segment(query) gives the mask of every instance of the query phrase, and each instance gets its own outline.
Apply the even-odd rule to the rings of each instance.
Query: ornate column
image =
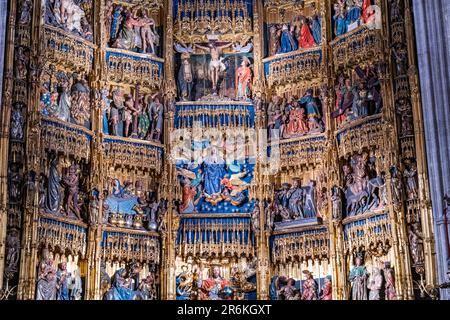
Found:
[[[90,185],[90,202],[88,216],[87,248],[86,253],[87,266],[85,298],[89,300],[97,300],[102,299],[100,289],[101,241],[103,228],[103,191],[108,168],[105,167],[103,160],[104,151],[103,146],[102,117],[102,101],[101,90],[105,88],[106,80],[106,63],[105,59],[106,51],[105,25],[103,22],[105,18],[104,14],[105,10],[103,1],[94,2],[94,36],[97,47],[94,52],[93,68],[90,77],[90,83],[93,93],[93,101],[91,108],[92,129],[94,133],[91,143],[91,164],[89,181]],[[98,191],[98,197],[92,194]]]
[[[255,178],[256,188],[255,197],[259,204],[259,229],[255,235],[256,247],[258,260],[257,279],[257,295],[258,299],[265,300],[269,299],[269,292],[268,288],[270,281],[270,262],[269,241],[270,233],[266,232],[265,200],[271,196],[265,194],[264,184],[260,182],[264,180],[263,155],[266,151],[266,146],[260,134],[265,127],[263,102],[265,98],[264,94],[265,90],[265,78],[262,60],[264,53],[263,37],[264,19],[264,6],[261,1],[253,0],[253,26],[254,33],[253,38],[254,48],[253,93],[256,98],[254,105],[256,109],[256,118],[255,129],[257,138],[256,140],[258,151],[255,173]]]
[[[40,139],[41,134],[40,129],[40,77],[45,63],[42,50],[43,35],[42,31],[41,20],[42,4],[40,0],[33,0],[33,12],[31,26],[30,41],[31,45],[30,60],[30,73],[29,88],[27,122],[25,140],[26,145],[25,148],[26,160],[24,172],[34,172],[38,177],[40,172],[40,161],[42,154]],[[38,253],[37,230],[39,209],[36,198],[32,205],[27,204],[25,211],[22,229],[22,242],[24,246],[21,253],[18,294],[18,299],[34,299],[35,293],[37,257]]]
[[[163,232],[162,256],[161,281],[161,291],[162,299],[172,300],[176,300],[175,283],[175,260],[176,256],[175,251],[179,220],[176,204],[177,196],[177,183],[176,168],[170,157],[171,147],[170,134],[174,128],[174,123],[175,101],[177,91],[174,77],[175,73],[174,69],[173,44],[173,0],[166,0],[164,8],[165,20],[165,42],[164,55],[165,59],[164,74],[164,100],[165,104],[164,127],[164,136],[165,152],[166,158],[164,162],[162,179],[161,184],[161,195],[168,203],[167,210],[165,217],[165,224],[166,228]]]
[[[0,156],[2,160],[0,166],[0,289],[3,288],[3,280],[5,257],[5,246],[7,222],[8,214],[7,215],[8,199],[8,171],[9,145],[10,120],[13,89],[13,73],[14,51],[16,16],[16,1],[9,1],[9,18],[5,28],[0,33],[3,43],[3,36],[6,34],[5,42],[6,46],[4,61],[2,56],[2,63],[0,67],[4,64],[4,83],[3,92],[0,98]],[[0,7],[3,7],[5,16],[7,11],[6,5],[3,1]]]
[[[428,161],[428,181],[423,181],[424,185],[430,187],[430,196],[429,200],[432,204],[433,226],[429,225],[428,228],[433,227],[434,233],[437,267],[432,269],[430,273],[437,273],[437,283],[441,284],[449,281],[447,274],[449,270],[450,253],[449,236],[450,204],[448,200],[450,193],[450,143],[448,139],[450,132],[450,121],[448,115],[450,111],[450,53],[447,46],[450,41],[450,26],[447,19],[450,14],[450,2],[443,0],[428,1],[412,0],[412,7],[414,15],[415,36],[415,45],[417,49],[417,58],[418,70],[411,69],[412,80],[415,82],[413,90],[413,100],[417,104],[422,103],[422,108],[415,106],[414,111],[421,117],[415,121],[420,127],[416,130],[418,134],[424,133],[426,148],[426,158],[422,160],[424,164]],[[443,289],[440,293],[441,299],[450,299],[450,289]],[[409,31],[412,36],[412,16]],[[417,71],[420,76],[420,88],[418,83]],[[414,42],[410,41],[413,48]]]

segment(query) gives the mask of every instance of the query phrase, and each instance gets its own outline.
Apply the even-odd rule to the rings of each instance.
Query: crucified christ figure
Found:
[[[232,46],[232,42],[226,45],[220,46],[216,46],[214,42],[210,42],[208,47],[195,44],[195,48],[196,47],[203,50],[208,51],[211,56],[211,60],[209,64],[209,75],[212,82],[212,87],[214,92],[217,92],[217,86],[220,72],[225,70],[226,66],[222,62],[223,58],[220,57],[222,50],[231,46]]]

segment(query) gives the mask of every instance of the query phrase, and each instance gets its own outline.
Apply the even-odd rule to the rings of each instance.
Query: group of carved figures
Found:
[[[389,169],[390,177],[390,187],[386,183],[386,174],[383,172],[377,173],[376,166],[376,158],[365,153],[353,156],[348,163],[343,165],[342,170],[344,177],[344,187],[334,186],[331,191],[332,211],[333,219],[341,219],[343,211],[346,217],[354,216],[384,208],[388,204],[387,193],[388,186],[391,190],[392,200],[395,205],[399,205],[404,199],[408,201],[417,199],[418,195],[417,174],[417,168],[415,162],[409,162],[406,164],[402,174],[397,167],[393,166]],[[344,201],[342,201],[341,194],[344,194]],[[403,196],[405,188],[406,197]]]
[[[71,164],[65,171],[67,172],[61,177],[60,173],[61,169],[60,162],[56,156],[50,162],[48,173],[48,176],[41,175],[39,182],[39,207],[43,209],[46,213],[53,214],[59,214],[63,212],[70,217],[74,217],[80,220],[82,219],[81,212],[81,204],[79,200],[79,187],[80,183],[79,175],[80,167],[76,164]]]
[[[150,231],[164,231],[164,217],[167,207],[167,203],[163,200],[157,200],[154,192],[146,192],[141,181],[136,181],[135,185],[130,181],[125,181],[122,186],[118,179],[112,179],[112,192],[105,191],[106,196],[103,205],[103,223],[107,224],[111,224],[115,226],[139,229],[145,228]]]
[[[93,41],[93,33],[91,23],[93,8],[93,0],[44,0],[45,6],[44,17],[47,24],[62,28],[86,39],[86,40]]]
[[[332,117],[336,119],[338,126],[351,121],[380,113],[382,108],[382,99],[380,82],[376,71],[372,68],[368,68],[364,70],[360,67],[356,67],[355,72],[359,79],[355,84],[350,78],[340,75],[338,78],[338,82],[335,87],[336,99],[335,111],[332,113]]]
[[[101,90],[101,95],[103,119],[103,133],[113,135],[133,138],[151,141],[160,142],[162,137],[163,119],[164,108],[157,93],[153,95],[149,94],[145,95],[140,92],[139,84],[136,88],[134,97],[130,94],[124,94],[120,87],[111,91],[111,99],[108,89]]]
[[[351,300],[396,300],[395,277],[394,271],[391,267],[389,262],[385,262],[383,270],[375,266],[372,267],[372,271],[370,275],[363,263],[363,258],[361,254],[358,254],[355,259],[355,264],[350,271],[348,279],[351,285],[351,292],[350,296]]]
[[[181,101],[188,101],[199,100],[209,94],[217,95],[225,85],[227,74],[230,70],[224,62],[227,59],[222,56],[223,50],[229,47],[233,47],[233,51],[239,53],[246,53],[250,52],[253,46],[251,42],[244,47],[238,44],[230,43],[219,45],[211,40],[206,47],[205,45],[194,44],[195,48],[203,51],[210,55],[210,61],[204,66],[194,69],[191,59],[191,54],[195,53],[192,45],[187,47],[179,44],[175,44],[175,50],[181,54],[181,65],[178,72],[177,79],[179,97]],[[253,77],[250,59],[245,56],[241,56],[237,61],[241,60],[240,65],[234,72],[235,92],[234,96],[235,100],[241,100],[248,101],[251,99],[252,81]],[[207,75],[204,74],[207,69]]]
[[[269,52],[271,56],[290,52],[298,50],[300,48],[305,49],[314,47],[320,45],[322,42],[322,33],[321,18],[317,15],[310,17],[299,17],[294,19],[294,21],[289,24],[274,24],[269,27],[270,38],[269,39]]]
[[[337,37],[345,34],[357,28],[362,25],[366,25],[370,29],[382,29],[382,19],[380,6],[372,5],[373,1],[371,0],[337,0],[334,6],[334,14],[333,18],[334,24],[334,32]]]
[[[270,291],[270,296],[272,300],[332,300],[332,284],[331,275],[324,278],[324,286],[319,290],[317,282],[310,271],[304,269],[303,273],[305,278],[301,284],[301,290],[296,285],[297,281],[295,279],[282,276],[275,276],[272,280]]]
[[[103,300],[154,300],[158,299],[158,296],[156,282],[156,272],[150,272],[144,279],[140,280],[140,274],[142,270],[142,266],[138,263],[133,262],[129,263],[123,268],[116,270],[112,278],[106,273],[104,261],[102,262],[101,271],[101,283],[102,287],[110,288],[103,294]]]
[[[255,265],[251,264],[242,270],[237,267],[232,268],[230,280],[222,277],[218,266],[213,267],[210,277],[203,279],[202,275],[203,271],[196,268],[191,270],[186,266],[182,267],[182,272],[176,278],[176,286],[177,300],[244,300],[247,293],[248,294],[256,291],[256,283],[252,280],[256,274]]]
[[[105,22],[106,37],[109,42],[111,47],[120,49],[124,49],[141,53],[152,54],[156,55],[159,44],[159,36],[156,28],[156,24],[154,19],[150,17],[146,9],[141,9],[137,6],[133,7],[125,7],[121,5],[113,5],[112,0],[107,0],[105,7]]]
[[[56,81],[50,80],[42,83],[40,97],[41,112],[44,116],[53,117],[63,121],[70,122],[80,125],[88,126],[90,118],[91,109],[90,108],[90,89],[87,80],[77,74],[70,75],[59,70],[56,74]]]
[[[64,261],[58,264],[57,268],[54,267],[53,254],[46,249],[43,249],[42,253],[42,257],[38,267],[36,290],[36,300],[82,300],[83,288],[82,280],[80,276],[80,271],[78,267],[74,268],[70,273],[68,270],[68,264]]]
[[[301,179],[295,178],[291,186],[288,182],[283,184],[280,190],[276,190],[274,198],[273,205],[269,206],[270,214],[273,218],[274,222],[286,222],[298,220],[318,218],[318,214],[316,196],[316,181],[311,180],[307,186],[301,187]]]
[[[313,90],[311,89],[306,91],[305,95],[299,99],[292,97],[288,99],[284,99],[278,96],[274,96],[268,107],[267,113],[268,119],[268,129],[270,138],[277,136],[282,139],[298,137],[308,134],[320,133],[325,131],[325,125],[323,121],[322,108],[320,100],[313,95]]]

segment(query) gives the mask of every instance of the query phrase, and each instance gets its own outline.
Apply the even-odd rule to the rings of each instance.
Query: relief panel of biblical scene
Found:
[[[301,49],[308,49],[320,46],[322,43],[322,19],[314,5],[299,10],[296,8],[280,9],[281,13],[275,16],[272,13],[268,13],[268,20],[265,25],[268,38],[266,51],[268,57],[291,52]]]
[[[322,222],[324,210],[326,206],[327,197],[326,196],[326,185],[324,176],[320,176],[317,180],[311,179],[305,184],[302,183],[302,178],[298,177],[293,178],[291,183],[286,182],[282,183],[280,187],[276,187],[273,199],[265,204],[268,223],[270,229],[274,228],[275,230],[295,227],[307,225],[314,225]]]
[[[176,300],[256,300],[256,258],[254,261],[243,259],[232,263],[226,262],[216,264],[212,263],[205,265],[196,261],[192,261],[182,262],[177,260],[176,295]]]
[[[41,85],[40,104],[41,114],[44,116],[79,125],[90,129],[91,125],[91,92],[86,75],[58,70],[51,64],[44,72]]]
[[[159,231],[162,226],[162,222],[167,205],[165,201],[157,199],[156,186],[149,182],[147,178],[139,178],[133,179],[125,177],[121,179],[117,178],[112,178],[108,180],[108,185],[104,188],[103,195],[104,200],[103,205],[103,223],[113,226],[140,230]],[[114,172],[110,174],[114,177]]]
[[[106,88],[101,91],[102,111],[102,129],[104,134],[121,137],[138,139],[156,142],[161,142],[163,125],[163,114],[164,110],[159,93],[152,93],[141,91],[141,86],[138,85],[133,88],[128,89],[126,88],[114,87],[109,90]]]
[[[159,11],[151,9],[143,4],[126,4],[110,0],[106,0],[105,5],[105,21],[106,39],[109,47],[113,48],[122,49],[138,53],[151,54],[149,55],[161,56],[161,37],[162,31],[158,24],[159,16]]]
[[[42,9],[44,22],[49,25],[59,28],[89,41],[93,41],[93,0],[42,0],[43,11]]]
[[[215,146],[203,148],[211,143],[208,139],[199,141],[193,141],[193,149],[201,152],[202,155],[197,159],[193,161],[188,161],[181,159],[177,159],[177,169],[180,182],[182,187],[183,199],[181,207],[181,213],[251,213],[253,205],[249,198],[249,188],[253,179],[254,163],[251,158],[245,157],[231,161],[225,159],[221,150]],[[239,141],[230,146],[223,146],[229,148],[237,148]]]
[[[322,133],[325,131],[325,124],[323,120],[324,112],[321,101],[315,94],[313,89],[308,89],[301,98],[296,96],[285,98],[278,96],[273,96],[267,110],[268,124],[268,132],[270,140],[276,138],[284,139],[296,138],[308,135]]]
[[[381,85],[378,77],[378,73],[376,69],[372,67],[368,67],[364,69],[357,66],[351,76],[341,73],[338,77],[335,87],[336,101],[335,109],[332,113],[332,117],[336,119],[338,127],[346,124],[352,121],[381,113],[383,105],[383,100],[381,94]]]
[[[342,171],[344,182],[344,186],[333,191],[333,196],[338,195],[341,191],[343,194],[343,209],[344,217],[351,217],[364,214],[365,213],[383,210],[387,204],[386,172],[382,172],[377,168],[379,160],[375,156],[364,153],[355,155],[349,158],[342,166]]]
[[[339,37],[364,25],[370,30],[382,28],[382,17],[381,8],[375,4],[375,0],[337,0],[333,6],[333,10],[332,23],[334,36]]]
[[[157,265],[147,263],[143,264],[135,262],[122,263],[116,262],[106,262],[102,259],[100,269],[100,286],[103,300],[157,300],[160,298],[158,294],[160,285],[158,267]]]
[[[87,221],[87,214],[89,206],[89,199],[86,187],[88,176],[88,168],[87,164],[73,160],[68,158],[55,155],[50,155],[48,162],[48,166],[39,178],[39,207],[44,213],[76,220]]]
[[[303,271],[304,278],[298,280],[284,276],[274,276],[271,281],[270,290],[270,300],[332,300],[332,279],[330,275],[322,278],[318,278],[314,277],[314,274],[307,270]]]
[[[210,41],[205,43],[197,43],[192,46],[184,46],[177,43],[174,48],[178,53],[176,62],[178,93],[180,101],[212,101],[225,100],[250,101],[252,96],[251,89],[253,78],[252,63],[252,55],[251,53],[253,46],[251,42],[243,46],[237,43],[226,43],[215,41]]]
[[[81,273],[81,268],[86,262],[81,260],[80,254],[76,253],[75,255],[62,253],[58,250],[52,251],[46,248],[42,248],[37,269],[36,300],[82,300],[85,292],[85,275]]]

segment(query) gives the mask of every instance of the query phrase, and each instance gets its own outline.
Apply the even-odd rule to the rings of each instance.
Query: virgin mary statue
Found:
[[[221,193],[221,181],[224,176],[226,172],[224,167],[225,163],[224,159],[218,154],[217,149],[213,148],[211,151],[211,155],[205,158],[203,164],[204,170],[204,185],[205,193],[210,196],[216,195]]]

